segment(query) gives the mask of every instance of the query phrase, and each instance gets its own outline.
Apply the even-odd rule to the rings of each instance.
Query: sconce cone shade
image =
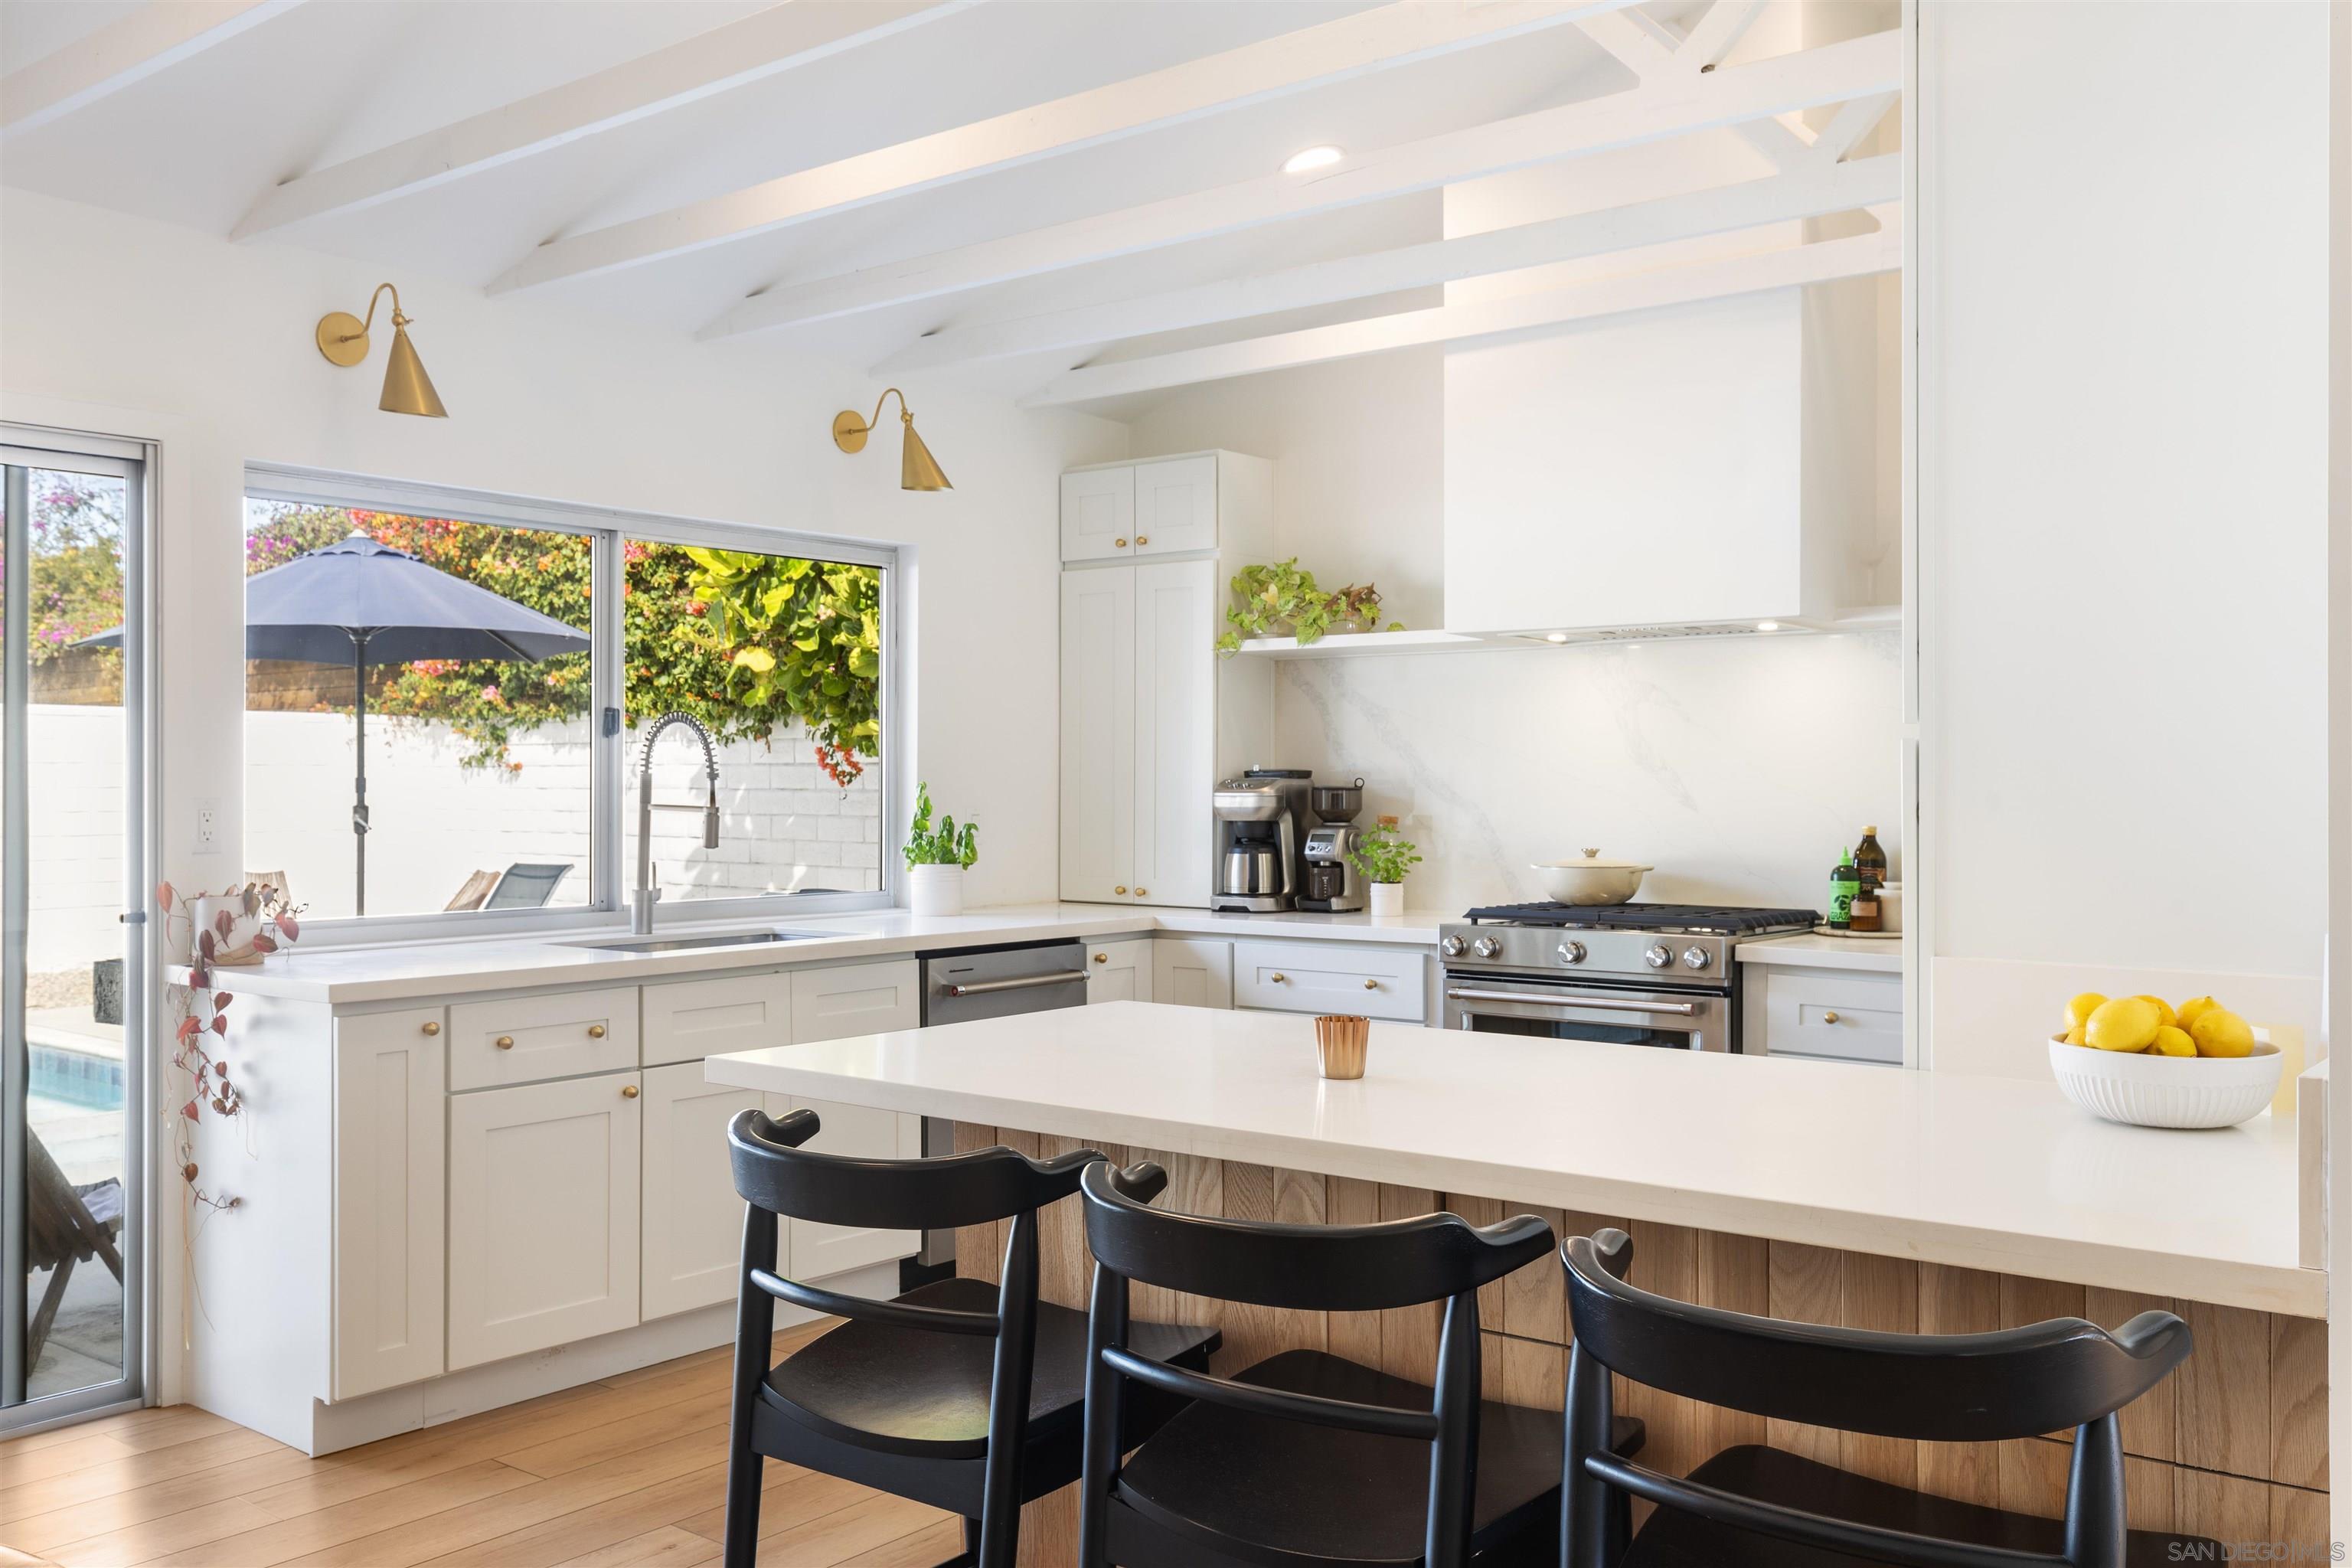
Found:
[[[904,425],[904,439],[902,454],[902,489],[907,490],[937,491],[953,488],[908,420]]]
[[[447,417],[446,412],[409,338],[404,325],[396,321],[379,408],[383,411],[431,417]]]

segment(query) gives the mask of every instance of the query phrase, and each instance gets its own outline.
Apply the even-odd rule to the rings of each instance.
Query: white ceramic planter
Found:
[[[1402,917],[1404,909],[1402,882],[1369,884],[1369,911],[1371,917],[1378,919],[1392,919]]]
[[[919,916],[950,916],[961,914],[963,907],[963,867],[954,865],[923,865],[909,868],[908,879],[911,912]]]
[[[193,950],[198,932],[211,931],[215,934],[216,956],[244,960],[263,922],[260,913],[246,914],[242,895],[217,896],[199,896],[191,901],[188,939]],[[229,915],[229,929],[226,937],[221,934],[217,922],[223,913]]]

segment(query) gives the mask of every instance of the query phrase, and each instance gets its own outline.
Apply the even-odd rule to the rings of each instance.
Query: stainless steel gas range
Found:
[[[1738,1051],[1740,995],[1734,951],[1738,941],[1810,930],[1819,917],[1811,910],[1633,904],[1580,907],[1544,903],[1477,909],[1441,929],[1444,1027],[1670,1048]]]

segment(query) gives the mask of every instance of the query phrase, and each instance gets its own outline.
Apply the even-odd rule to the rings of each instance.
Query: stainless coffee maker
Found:
[[[1319,823],[1307,835],[1304,846],[1305,879],[1296,905],[1300,910],[1314,912],[1353,912],[1366,908],[1364,879],[1352,858],[1361,831],[1352,825],[1363,807],[1364,779],[1359,777],[1349,785],[1314,785],[1310,792],[1310,807]]]
[[[1311,774],[1307,769],[1252,768],[1238,777],[1219,782],[1213,795],[1216,856],[1212,910],[1264,912],[1293,909],[1304,880],[1303,846],[1307,828]]]

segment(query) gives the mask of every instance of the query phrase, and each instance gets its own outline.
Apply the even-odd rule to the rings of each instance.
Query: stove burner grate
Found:
[[[1476,908],[1467,911],[1465,918],[1472,923],[1550,927],[1565,929],[1608,929],[1666,932],[1748,935],[1769,931],[1809,929],[1821,919],[1816,911],[1805,910],[1628,903],[1599,906],[1570,906],[1543,902]]]

